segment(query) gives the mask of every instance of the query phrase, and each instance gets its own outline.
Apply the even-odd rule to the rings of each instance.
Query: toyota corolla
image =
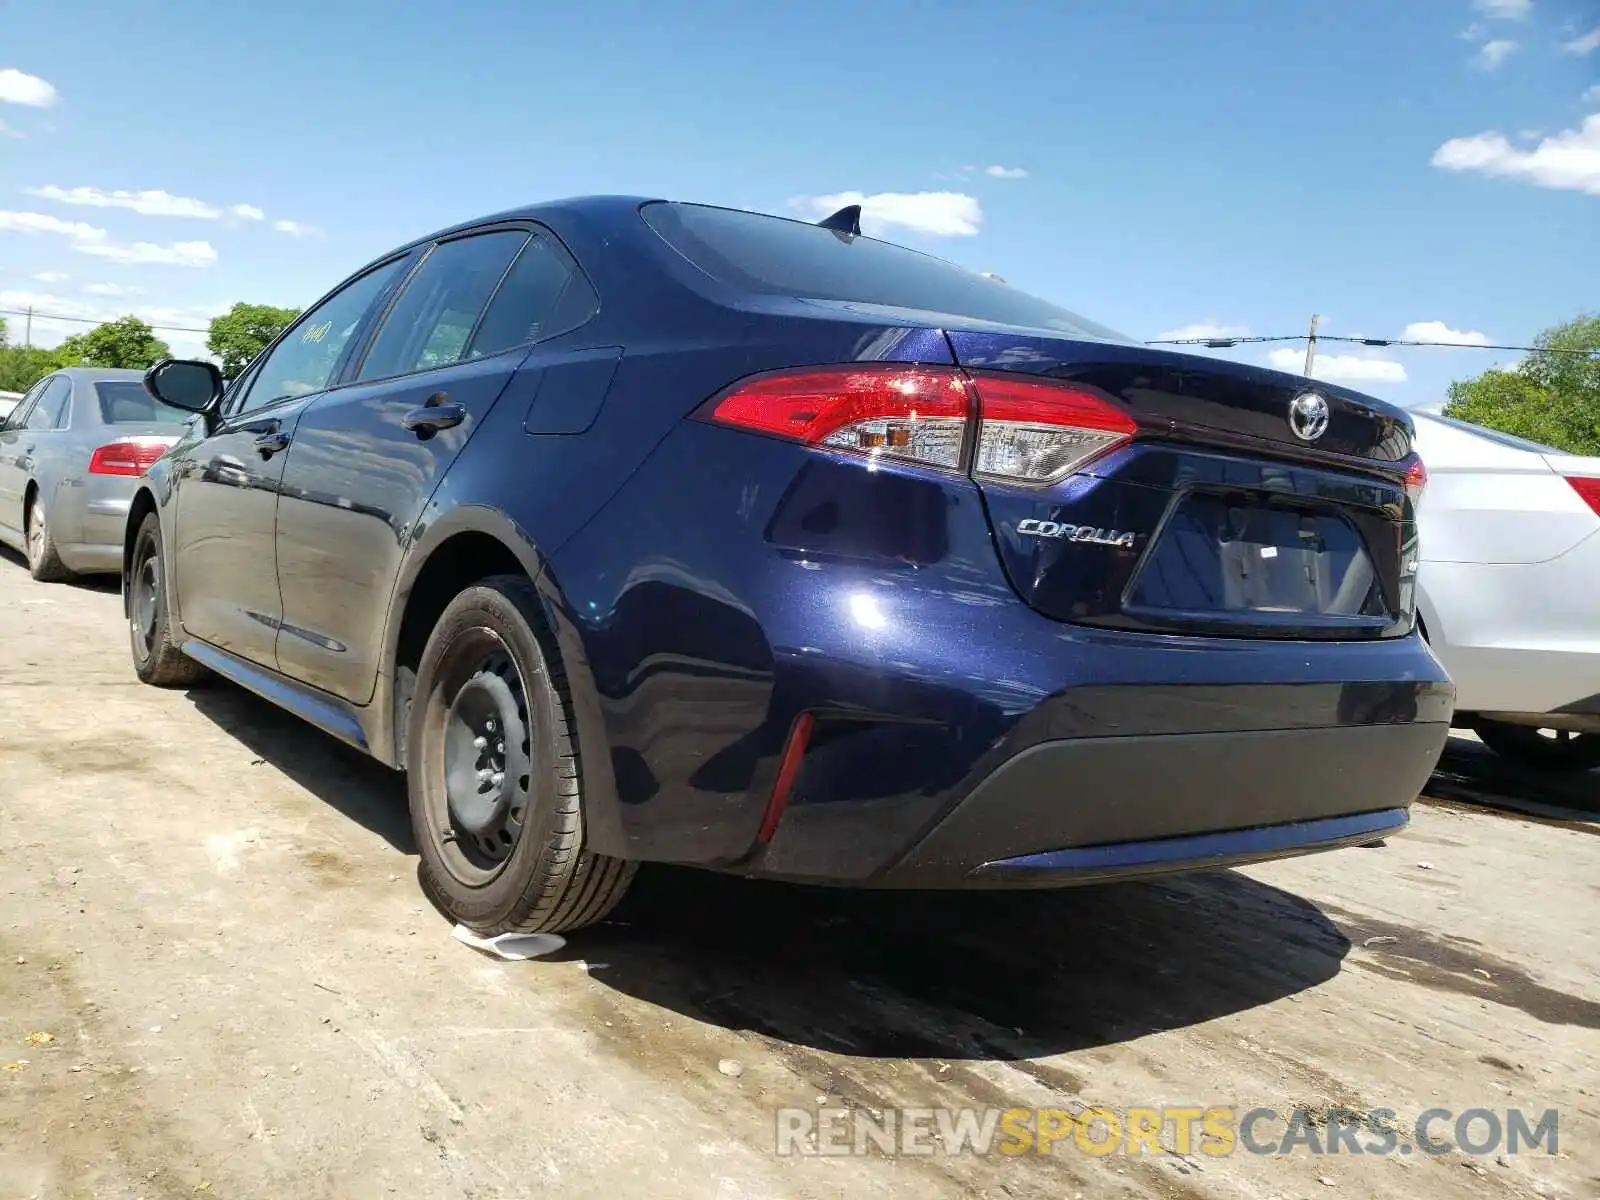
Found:
[[[425,887],[446,915],[482,933],[571,930],[605,916],[643,860],[834,885],[913,888],[1042,887],[1221,866],[1372,841],[1401,826],[1448,733],[1454,688],[1415,630],[1415,506],[1425,481],[1406,414],[1361,394],[1250,366],[1154,350],[991,278],[861,234],[856,208],[815,224],[695,204],[610,197],[548,203],[471,222],[398,248],[334,287],[225,390],[211,364],[168,360],[146,375],[154,396],[202,417],[144,479],[127,524],[124,592],[135,670],[149,684],[187,686],[208,670],[248,687],[406,774]]]

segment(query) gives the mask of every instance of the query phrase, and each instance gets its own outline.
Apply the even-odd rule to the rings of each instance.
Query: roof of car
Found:
[[[558,213],[577,216],[611,217],[636,210],[642,205],[660,201],[659,197],[619,195],[588,195],[539,202],[489,214],[480,215],[413,239],[405,247],[415,246],[477,226],[498,221],[537,220]]]

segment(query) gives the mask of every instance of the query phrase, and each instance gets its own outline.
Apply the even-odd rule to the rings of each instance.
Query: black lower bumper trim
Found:
[[[876,881],[880,886],[927,887],[1005,885],[1006,877],[1062,882],[1185,869],[1183,861],[1250,861],[1302,852],[1324,842],[1345,841],[1338,819],[1376,821],[1370,828],[1351,826],[1350,839],[1370,841],[1395,823],[1375,814],[1398,811],[1402,817],[1436,765],[1449,733],[1448,722],[1430,722],[1218,733],[1068,739],[1041,743],[1012,758],[987,777]]]

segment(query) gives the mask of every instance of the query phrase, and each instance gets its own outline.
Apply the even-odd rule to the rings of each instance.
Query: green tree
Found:
[[[1542,332],[1534,342],[1539,349],[1511,370],[1492,368],[1475,379],[1451,383],[1444,415],[1579,454],[1600,456],[1600,316],[1584,314]],[[1580,351],[1584,353],[1552,353],[1548,351]]]
[[[56,351],[9,345],[0,345],[0,391],[24,392],[45,375],[64,365]]]
[[[245,368],[280,332],[300,314],[300,309],[238,302],[229,311],[210,320],[207,344],[209,350],[221,360],[224,377],[232,378]]]
[[[65,364],[117,368],[144,369],[172,354],[165,342],[157,338],[149,325],[135,316],[130,315],[97,326],[86,333],[66,338],[57,349]]]

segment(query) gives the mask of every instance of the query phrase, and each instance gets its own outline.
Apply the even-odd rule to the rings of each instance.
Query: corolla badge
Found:
[[[1019,522],[1017,528],[1018,535],[1056,539],[1126,548],[1134,546],[1137,537],[1135,533],[1082,525],[1077,525],[1029,518]]]
[[[1295,396],[1290,402],[1288,412],[1288,423],[1293,434],[1302,441],[1311,442],[1321,437],[1326,431],[1329,423],[1330,409],[1327,401],[1323,396],[1313,391],[1308,391]]]

